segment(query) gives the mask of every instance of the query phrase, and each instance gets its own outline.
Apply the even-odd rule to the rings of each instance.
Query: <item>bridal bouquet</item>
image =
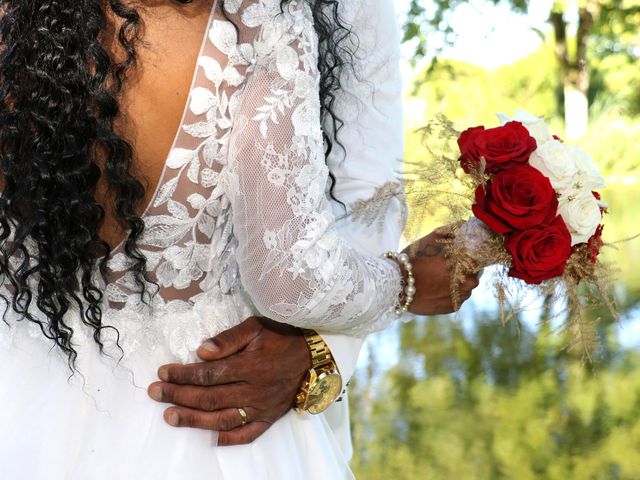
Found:
[[[447,211],[452,222],[450,239],[443,245],[454,272],[454,282],[462,282],[466,274],[477,272],[490,265],[502,265],[493,282],[503,321],[519,309],[524,294],[531,291],[547,300],[548,305],[563,305],[564,326],[572,332],[572,346],[580,345],[587,358],[596,344],[595,321],[586,314],[589,310],[605,306],[615,316],[615,307],[607,293],[610,273],[598,257],[604,244],[602,218],[608,209],[597,190],[604,187],[604,180],[592,158],[579,147],[568,145],[552,133],[544,120],[520,110],[514,118],[498,114],[501,125],[491,128],[480,126],[469,128],[459,134],[450,122],[441,117],[423,129],[426,148],[432,152],[433,161],[411,167],[407,188],[413,212],[410,224],[416,226],[422,220],[415,212]],[[456,284],[451,290],[456,299]]]

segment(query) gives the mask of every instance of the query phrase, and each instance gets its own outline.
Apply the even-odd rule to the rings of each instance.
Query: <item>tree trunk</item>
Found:
[[[564,103],[565,135],[567,140],[572,141],[580,139],[587,133],[588,125],[588,101],[587,94],[589,82],[588,70],[577,68],[570,70],[569,74],[564,81]]]
[[[590,77],[587,59],[587,42],[593,23],[593,14],[586,6],[579,8],[579,22],[576,37],[576,56],[570,67],[564,83],[565,107],[565,119],[566,135],[568,140],[575,140],[581,138],[587,133],[588,125],[588,100],[587,95],[590,82]]]
[[[564,102],[565,134],[567,140],[576,140],[582,137],[587,133],[588,125],[588,100],[587,95],[590,79],[587,58],[587,42],[593,22],[593,15],[587,7],[580,7],[579,12],[579,22],[576,37],[576,48],[575,59],[570,59],[567,44],[567,25],[562,11],[552,11],[550,21],[554,29],[556,44],[555,52],[559,63],[564,91]]]

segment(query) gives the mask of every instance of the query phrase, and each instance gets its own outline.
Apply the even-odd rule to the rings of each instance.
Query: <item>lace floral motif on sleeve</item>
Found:
[[[228,190],[233,212],[234,230],[239,242],[237,255],[243,285],[262,314],[286,323],[359,335],[385,327],[396,317],[394,310],[400,291],[400,274],[396,264],[385,259],[358,254],[337,234],[330,205],[325,192],[328,178],[320,119],[319,78],[317,67],[318,47],[310,11],[305,3],[293,1],[261,31],[255,41],[256,65],[248,76],[242,101],[238,108],[230,139]]]

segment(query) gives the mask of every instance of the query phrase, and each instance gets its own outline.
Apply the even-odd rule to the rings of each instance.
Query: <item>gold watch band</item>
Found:
[[[328,346],[321,336],[316,332],[314,330],[304,329],[303,333],[309,349],[312,363],[311,368],[314,369],[320,368],[330,364],[337,369],[334,359]]]
[[[335,378],[337,377],[340,384],[338,390],[342,388],[341,378],[336,364],[329,348],[325,342],[319,334],[313,330],[303,329],[302,332],[307,343],[311,358],[311,367],[296,396],[295,405],[296,410],[300,413],[319,413],[323,411],[339,396],[339,391],[335,393]],[[328,387],[322,387],[321,393],[317,392],[312,396],[313,400],[309,403],[311,392],[318,385],[317,382]]]

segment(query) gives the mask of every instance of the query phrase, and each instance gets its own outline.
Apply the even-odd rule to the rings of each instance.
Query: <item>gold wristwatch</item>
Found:
[[[299,413],[304,412],[315,414],[323,412],[339,397],[342,391],[342,378],[330,351],[322,337],[312,330],[303,330],[304,335],[311,354],[312,365],[303,384],[296,398],[296,409]]]

